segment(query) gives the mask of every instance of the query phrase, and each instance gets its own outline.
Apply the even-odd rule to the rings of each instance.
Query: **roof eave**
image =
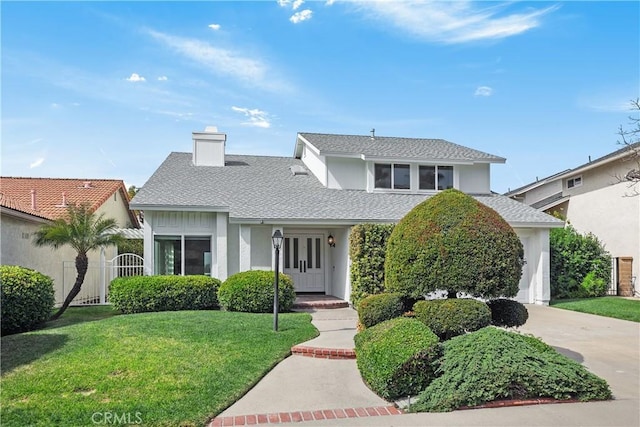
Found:
[[[150,204],[136,203],[134,204],[130,204],[131,209],[135,210],[148,211],[187,211],[210,212],[229,212],[230,210],[229,206],[213,206],[191,205],[180,205],[158,204]]]

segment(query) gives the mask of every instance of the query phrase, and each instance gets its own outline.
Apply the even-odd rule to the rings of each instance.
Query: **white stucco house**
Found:
[[[120,228],[139,227],[138,219],[129,208],[129,196],[122,180],[98,179],[77,179],[14,177],[0,177],[0,264],[5,265],[17,265],[38,271],[52,278],[54,282],[55,300],[57,304],[61,304],[74,282],[76,273],[74,261],[77,253],[70,247],[64,246],[56,250],[49,247],[36,247],[33,243],[33,234],[42,226],[66,215],[68,204],[88,203],[93,211],[106,217],[115,219]],[[73,302],[79,302],[89,299],[94,291],[91,284],[101,275],[96,267],[100,261],[101,255],[100,251],[93,251],[88,254],[90,267],[81,292]],[[117,256],[117,247],[111,246],[104,249],[102,256],[107,259]]]
[[[520,201],[543,212],[561,214],[579,233],[593,233],[605,246],[615,260],[614,268],[619,273],[624,273],[623,279],[614,270],[614,280],[623,282],[615,284],[625,290],[622,295],[631,293],[631,285],[640,270],[640,183],[625,179],[629,172],[638,170],[638,158],[633,156],[633,152],[640,149],[640,142],[613,152],[575,167],[536,181],[505,193],[507,197]]]
[[[359,223],[395,223],[419,203],[441,190],[453,187],[469,194],[499,212],[514,228],[524,243],[526,262],[517,300],[528,303],[546,304],[549,300],[549,229],[564,225],[561,221],[519,202],[490,192],[490,165],[496,163],[505,163],[505,159],[439,139],[400,138],[371,135],[339,135],[312,133],[298,133],[292,157],[275,157],[225,154],[226,135],[208,127],[204,132],[193,132],[193,153],[172,152],[131,201],[131,207],[144,212],[145,268],[157,274],[209,274],[223,280],[234,273],[254,269],[274,269],[275,262],[271,236],[278,229],[285,235],[280,263],[284,272],[292,276],[297,292],[326,294],[348,300],[350,295],[348,240],[351,227]]]

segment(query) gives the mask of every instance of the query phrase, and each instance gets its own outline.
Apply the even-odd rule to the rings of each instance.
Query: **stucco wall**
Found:
[[[335,228],[328,231],[335,237],[336,246],[327,250],[327,264],[330,268],[329,275],[331,279],[328,293],[349,302],[350,298],[350,282],[349,271],[350,265],[348,253],[350,227],[343,228]]]
[[[577,231],[584,233],[591,232],[603,242],[606,248],[614,257],[629,256],[633,257],[633,275],[640,276],[640,196],[630,197],[626,196],[630,191],[627,183],[619,183],[590,192],[572,196],[569,201],[566,211],[567,218]]]
[[[340,158],[333,157],[327,159],[328,187],[336,189],[347,189],[366,190],[366,162],[360,159]]]
[[[271,226],[251,226],[251,269],[260,270],[272,270],[272,256],[273,248],[271,236],[272,236],[272,230]]]
[[[302,161],[317,178],[323,185],[327,186],[327,175],[326,160],[324,156],[320,156],[314,152],[309,148],[305,145],[303,149],[302,157]]]
[[[524,203],[530,205],[560,192],[562,192],[562,181],[558,180],[540,186],[528,191],[525,195]]]
[[[490,193],[490,164],[478,164],[476,165],[460,165],[453,168],[457,169],[459,174],[459,190],[468,193]]]

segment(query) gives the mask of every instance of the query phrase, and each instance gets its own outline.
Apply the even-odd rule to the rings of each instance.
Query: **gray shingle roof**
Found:
[[[360,135],[344,135],[309,133],[299,133],[299,135],[318,149],[323,154],[364,156],[366,158],[404,158],[416,160],[443,161],[505,163],[504,158],[469,148],[441,139],[408,138],[375,136],[375,137]]]
[[[306,169],[302,161],[294,158],[226,155],[226,167],[193,166],[191,153],[177,153],[173,152],[163,163],[139,191],[130,204],[133,209],[157,208],[176,209],[228,210],[230,218],[241,220],[323,221],[348,223],[365,222],[396,222],[416,205],[430,196],[422,194],[367,193],[361,190],[341,190],[325,188],[313,174],[295,176],[290,169],[291,165]],[[500,195],[490,194],[473,196],[478,200],[496,210],[512,225],[524,224],[555,227],[562,223],[558,220],[523,204]]]

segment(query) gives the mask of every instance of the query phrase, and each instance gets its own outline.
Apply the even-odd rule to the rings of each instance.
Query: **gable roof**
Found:
[[[96,210],[116,192],[120,193],[121,199],[128,211],[132,224],[138,225],[138,221],[134,214],[129,209],[129,199],[123,180],[94,179],[39,178],[21,177],[0,177],[0,206],[19,212],[45,219],[54,220],[62,217],[66,214],[68,204],[79,203],[88,203],[92,211]],[[32,203],[32,189],[35,193],[35,207]],[[67,204],[63,204],[63,197]]]
[[[640,142],[631,144],[620,149],[571,169],[567,169],[550,176],[522,186],[504,193],[505,196],[512,197],[524,193],[542,185],[569,177],[612,162],[620,160],[625,160],[634,156],[633,154],[634,150],[640,149]]]
[[[346,157],[358,157],[364,160],[407,159],[418,161],[443,161],[451,163],[504,163],[507,159],[463,146],[441,139],[410,138],[357,135],[344,135],[313,133],[302,132],[298,134],[294,157],[300,158],[302,153],[302,144],[314,146],[319,155]]]
[[[294,174],[291,170],[308,170],[303,162],[295,158],[234,155],[227,155],[225,167],[205,166],[193,166],[191,153],[174,153],[170,154],[157,170],[138,192],[131,203],[132,209],[149,210],[187,210],[229,212],[230,222],[246,222],[287,224],[300,223],[352,224],[360,222],[396,222],[416,205],[431,196],[423,194],[369,193],[364,190],[349,190],[331,189],[324,187],[312,173]],[[474,195],[477,200],[497,210],[512,226],[549,227],[561,226],[563,222],[521,203],[496,194]]]

